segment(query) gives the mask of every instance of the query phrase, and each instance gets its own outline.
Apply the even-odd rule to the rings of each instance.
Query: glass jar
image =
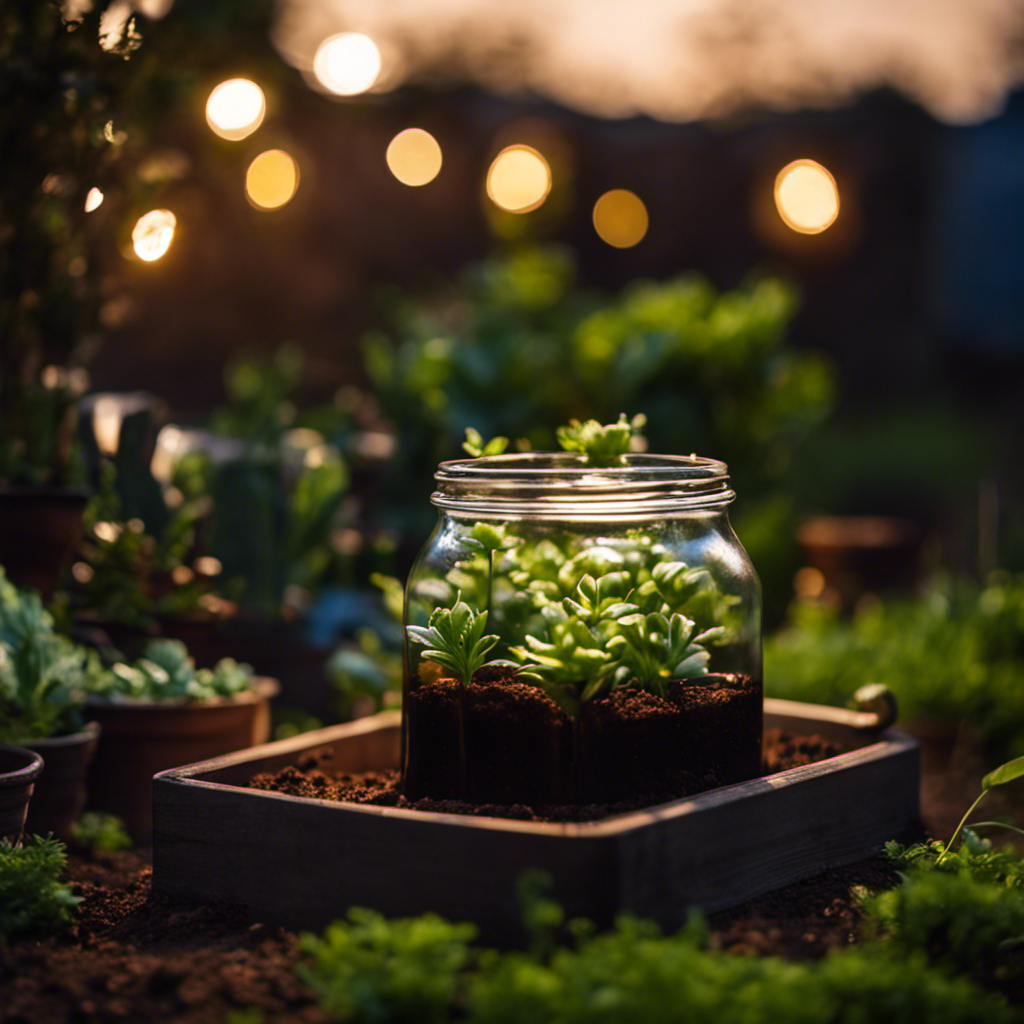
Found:
[[[488,613],[483,634],[497,638],[485,659],[494,661],[465,680],[431,656],[430,645],[405,632],[402,786],[408,798],[458,799],[503,806],[560,807],[560,815],[585,817],[578,805],[641,806],[748,779],[761,774],[762,704],[760,585],[752,564],[730,525],[726,509],[733,499],[725,463],[705,458],[631,454],[616,468],[591,468],[575,452],[498,456],[441,463],[431,501],[440,511],[438,524],[413,565],[406,588],[405,625],[427,627],[435,610],[452,608],[461,600],[473,614]]]

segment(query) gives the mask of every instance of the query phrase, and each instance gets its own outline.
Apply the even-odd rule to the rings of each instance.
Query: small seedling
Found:
[[[646,417],[638,415],[629,420],[622,413],[616,423],[602,425],[596,420],[581,421],[573,420],[566,426],[558,427],[557,440],[564,450],[581,452],[588,465],[595,467],[615,467],[623,464],[623,457],[630,449],[631,439],[646,424]]]
[[[509,442],[509,437],[496,436],[485,443],[479,431],[473,428],[466,428],[464,441],[462,447],[471,457],[484,457],[502,454],[507,449]]]
[[[989,790],[997,786],[1002,785],[1024,776],[1024,756],[1020,756],[998,767],[984,777],[982,781],[982,790],[967,811],[940,855],[936,863],[940,864],[949,853],[954,842],[965,827],[970,816]],[[1005,827],[1013,831],[1021,831],[1012,826],[1007,826],[997,822],[980,822],[972,824],[972,828],[987,826]]]
[[[490,664],[486,656],[500,639],[496,634],[484,635],[488,612],[475,613],[457,594],[452,608],[436,608],[430,616],[427,627],[407,626],[407,634],[411,640],[427,647],[422,656],[449,669],[462,686],[469,686],[476,671]]]
[[[65,848],[58,840],[36,836],[26,838],[24,845],[15,847],[6,839],[0,841],[0,944],[21,935],[41,935],[58,931],[70,921],[74,908],[82,901],[58,880],[66,862]]]
[[[596,696],[612,686],[634,685],[664,698],[667,694],[667,683],[672,680],[687,679],[707,674],[709,654],[704,645],[720,636],[720,626],[700,633],[694,621],[677,613],[669,617],[659,613],[629,615],[618,623],[621,631],[609,640],[608,649],[619,663],[605,679],[592,681],[584,692],[584,700]]]
[[[115,852],[130,849],[134,844],[126,829],[123,820],[114,815],[101,812],[85,812],[71,830],[74,843],[104,852]]]

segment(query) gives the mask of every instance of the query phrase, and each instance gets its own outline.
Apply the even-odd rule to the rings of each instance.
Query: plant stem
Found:
[[[490,612],[492,595],[494,556],[494,550],[488,551],[488,569],[485,611]]]
[[[1006,829],[1024,836],[1024,829],[1005,823],[990,821],[983,821],[981,822],[973,822],[969,824],[972,829],[980,827],[998,827]]]
[[[971,805],[961,820],[946,846],[936,861],[936,865],[940,865],[949,852],[954,842],[967,822],[970,815],[986,794],[988,790],[983,790]]]

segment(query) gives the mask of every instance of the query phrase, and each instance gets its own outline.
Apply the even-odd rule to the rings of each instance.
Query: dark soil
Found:
[[[412,799],[404,795],[398,770],[368,772],[355,774],[331,772],[330,750],[321,755],[306,757],[296,765],[287,767],[277,772],[257,775],[248,784],[254,788],[310,798],[399,807],[407,809],[534,821],[563,822],[593,821],[642,808],[666,800],[662,790],[656,786],[640,787],[640,796],[603,803],[575,804],[478,802],[427,797]],[[825,759],[841,752],[838,745],[819,736],[802,736],[778,729],[765,731],[763,773],[768,774]]]
[[[740,675],[718,675],[695,682],[671,681],[665,698],[639,690],[617,689],[606,697],[586,702],[574,723],[542,689],[516,681],[507,669],[494,668],[480,671],[469,687],[449,678],[410,686],[407,702],[404,794],[410,799],[465,800],[471,803],[506,805],[628,804],[635,806],[681,797],[758,776],[761,762],[762,684]]]
[[[293,933],[256,924],[232,904],[180,904],[149,893],[151,869],[146,855],[123,853],[70,858],[66,876],[82,899],[74,924],[63,935],[40,942],[23,941],[0,953],[0,1020],[5,1024],[82,1024],[96,1022],[173,1022],[177,1024],[221,1024],[230,1011],[253,1006],[263,1011],[263,1024],[326,1024],[329,1018],[295,977],[294,967],[299,958],[298,939]]]

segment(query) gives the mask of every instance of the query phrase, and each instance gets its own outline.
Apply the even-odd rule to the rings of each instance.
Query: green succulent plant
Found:
[[[252,687],[253,668],[229,658],[222,659],[214,668],[196,669],[194,661],[181,641],[170,639],[152,640],[146,647],[143,656],[133,664],[117,663],[104,675],[101,694],[108,698],[132,698],[140,700],[177,700],[198,701],[236,696]]]
[[[590,682],[583,692],[583,699],[593,698],[616,686],[634,685],[665,698],[669,681],[706,675],[709,654],[704,644],[721,636],[721,626],[701,632],[694,621],[677,613],[667,617],[659,611],[645,615],[637,613],[619,620],[619,630],[608,642],[608,649],[617,663],[607,676]]]
[[[596,467],[613,467],[623,464],[623,457],[630,449],[631,438],[646,424],[646,417],[640,414],[629,420],[621,413],[617,422],[604,425],[594,419],[582,422],[572,419],[568,425],[557,428],[556,434],[558,442],[564,450],[580,452],[589,466]]]
[[[438,607],[431,613],[427,627],[407,626],[407,634],[411,640],[426,647],[423,656],[449,669],[462,686],[468,686],[479,669],[489,665],[486,655],[499,641],[499,635],[484,635],[488,615],[487,611],[476,613],[458,594],[451,608]]]
[[[465,439],[461,447],[472,457],[483,457],[502,454],[507,448],[509,443],[509,437],[497,436],[485,442],[480,432],[472,427],[467,427],[465,433]]]

